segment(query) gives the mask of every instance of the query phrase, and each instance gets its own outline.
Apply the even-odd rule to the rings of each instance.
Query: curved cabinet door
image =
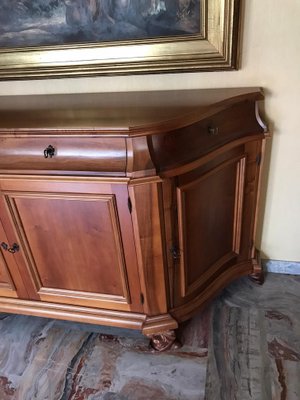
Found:
[[[251,145],[237,147],[213,159],[197,169],[178,177],[176,188],[177,193],[178,255],[176,272],[175,305],[183,304],[201,293],[210,297],[209,290],[216,291],[229,281],[241,275],[252,271],[251,256],[252,258],[253,237],[257,191],[258,173],[259,168],[256,162],[261,146],[260,141]]]
[[[18,242],[21,251],[14,255],[23,274],[29,277],[28,282],[29,295],[31,299],[60,303],[119,310],[140,311],[140,291],[130,212],[128,208],[128,196],[127,183],[123,181],[112,183],[98,179],[48,178],[6,178],[0,180],[2,194],[10,223],[14,228],[11,232],[11,240]]]

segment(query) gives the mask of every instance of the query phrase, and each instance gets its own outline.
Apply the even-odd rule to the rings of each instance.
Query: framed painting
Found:
[[[0,0],[0,79],[18,79],[125,74],[224,70],[237,68],[237,56],[240,0],[33,0]]]

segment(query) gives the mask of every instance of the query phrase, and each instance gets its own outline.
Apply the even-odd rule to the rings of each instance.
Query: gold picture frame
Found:
[[[4,80],[51,78],[84,76],[88,77],[104,75],[114,75],[159,73],[213,71],[236,69],[238,56],[238,41],[240,0],[199,0],[201,10],[200,33],[182,36],[178,35],[163,37],[81,43],[66,43],[55,45],[32,46],[12,47],[0,47],[0,79]]]

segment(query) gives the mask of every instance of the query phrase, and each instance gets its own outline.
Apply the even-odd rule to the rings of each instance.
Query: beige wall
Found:
[[[242,46],[242,62],[240,70],[231,72],[178,74],[146,76],[110,77],[83,79],[75,79],[16,82],[0,82],[0,95],[14,94],[61,93],[139,90],[230,87],[243,86],[260,86],[266,89],[266,102],[265,111],[273,129],[273,135],[271,154],[262,236],[260,246],[265,256],[272,259],[300,261],[300,91],[300,0],[245,0],[245,16]]]

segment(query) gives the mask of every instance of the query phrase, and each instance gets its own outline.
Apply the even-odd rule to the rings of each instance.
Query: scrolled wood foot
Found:
[[[177,340],[175,331],[174,330],[170,330],[161,333],[148,335],[146,336],[150,338],[150,344],[152,348],[156,351],[161,352],[169,350],[173,350],[182,347],[181,343]]]
[[[264,282],[265,277],[264,276],[264,271],[262,267],[259,251],[257,249],[255,252],[255,256],[252,260],[253,268],[253,272],[250,274],[248,276],[251,281],[257,284],[262,285]]]
[[[254,272],[248,275],[249,279],[253,282],[257,284],[262,285],[264,282],[264,272],[262,271],[260,272]]]

